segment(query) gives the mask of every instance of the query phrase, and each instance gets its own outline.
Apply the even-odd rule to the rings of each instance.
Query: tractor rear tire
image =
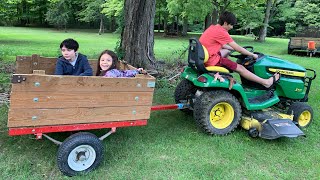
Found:
[[[193,97],[197,90],[193,83],[188,80],[184,79],[177,85],[177,86],[175,90],[174,96],[175,98],[175,102],[178,103],[183,103],[183,101],[187,102],[191,98]],[[188,109],[183,109],[180,111],[186,112],[184,113],[192,114],[192,110]]]
[[[313,109],[307,104],[303,102],[296,102],[292,104],[291,104],[287,112],[287,114],[292,114],[294,115],[293,120],[294,121],[298,123],[299,127],[303,128],[308,127],[311,123],[313,119]]]
[[[241,106],[238,100],[234,95],[229,92],[222,90],[213,91],[205,92],[200,96],[196,100],[194,106],[194,117],[199,127],[205,132],[212,135],[214,134],[219,135],[225,135],[235,130],[239,123],[241,118]]]

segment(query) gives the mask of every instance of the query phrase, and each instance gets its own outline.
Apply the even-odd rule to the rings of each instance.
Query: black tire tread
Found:
[[[293,116],[293,121],[298,122],[298,118],[303,111],[308,110],[311,114],[311,119],[309,123],[305,126],[303,126],[303,127],[299,125],[299,126],[303,128],[307,127],[312,123],[313,117],[313,109],[307,104],[303,102],[295,102],[291,104],[288,109],[287,114],[292,114],[293,112],[294,118]]]
[[[220,135],[225,135],[230,133],[235,130],[238,125],[239,125],[241,118],[241,112],[242,114],[241,106],[237,98],[232,94],[226,91],[222,90],[219,90],[215,91],[211,91],[203,93],[200,97],[197,98],[194,107],[194,118],[196,121],[198,126],[206,133],[213,135],[213,134]],[[210,111],[215,104],[219,103],[220,102],[228,102],[233,106],[235,113],[235,117],[231,125],[224,129],[219,129],[215,128],[211,125],[209,115]]]
[[[175,103],[181,103],[180,100],[187,100],[187,96],[190,95],[195,94],[197,89],[196,88],[193,83],[186,79],[183,79],[177,86],[174,93]],[[181,111],[188,113],[192,113],[192,110],[188,109],[182,109]]]
[[[98,137],[91,133],[85,132],[80,132],[75,134],[74,134],[67,138],[60,146],[58,150],[57,157],[58,166],[60,171],[65,175],[69,176],[73,176],[84,173],[84,174],[89,172],[96,168],[100,163],[102,161],[103,157],[104,148],[102,142]],[[96,153],[96,159],[94,163],[87,169],[81,172],[75,171],[70,168],[67,161],[69,153],[76,147],[83,144],[89,145],[91,146],[95,149]]]

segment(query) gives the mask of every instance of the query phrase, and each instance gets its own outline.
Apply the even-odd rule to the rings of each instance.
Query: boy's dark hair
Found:
[[[223,23],[226,22],[227,22],[227,24],[235,25],[237,22],[235,15],[233,13],[226,11],[222,13],[219,18],[219,22],[217,22],[221,25],[225,24]]]
[[[69,38],[61,42],[60,47],[60,49],[64,46],[69,49],[72,49],[76,51],[78,50],[79,46],[78,42],[76,40]]]
[[[104,75],[106,71],[108,71],[112,69],[118,69],[117,67],[119,62],[118,60],[118,56],[112,51],[110,50],[104,50],[100,55],[97,62],[97,67],[96,76],[102,76]],[[101,67],[100,66],[100,61],[101,57],[105,54],[106,54],[110,55],[112,59],[112,63],[111,67],[107,70],[102,71]]]

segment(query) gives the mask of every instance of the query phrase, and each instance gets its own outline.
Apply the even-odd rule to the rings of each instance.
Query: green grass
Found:
[[[319,179],[320,175],[320,160],[319,110],[319,79],[315,79],[310,94],[309,104],[314,108],[314,122],[305,131],[307,138],[268,140],[248,138],[246,131],[239,128],[234,132],[226,136],[209,136],[203,133],[196,127],[192,117],[177,110],[152,112],[148,125],[144,127],[137,127],[119,128],[116,133],[104,140],[105,150],[105,157],[100,167],[84,177],[76,177],[72,179]],[[47,140],[36,141],[32,135],[12,137],[8,136],[6,126],[8,109],[5,105],[0,110],[0,165],[1,179],[71,179],[64,176],[58,170],[55,157],[58,147]],[[118,34],[105,34],[100,36],[93,32],[87,32],[72,30],[67,33],[58,32],[50,29],[6,28],[0,27],[0,52],[5,53],[4,60],[13,61],[15,55],[23,55],[40,54],[44,56],[57,56],[59,43],[65,38],[72,37],[80,42],[81,52],[94,59],[100,51],[106,48],[113,49],[117,40]],[[257,51],[283,58],[320,72],[319,64],[320,58],[312,58],[300,56],[287,55],[286,51],[288,40],[268,38],[266,43],[254,42],[252,38],[232,36],[241,45],[253,45]],[[156,58],[169,60],[188,44],[187,38],[167,38],[157,35],[155,41]],[[173,96],[174,88],[156,88],[153,104],[168,104],[173,103]],[[70,133],[56,133],[51,135],[60,140],[70,135]],[[98,135],[102,135],[106,130],[92,131]],[[6,75],[1,75],[2,79],[3,83],[8,80]]]
[[[92,59],[97,59],[100,53],[105,49],[114,50],[118,41],[120,35],[118,34],[109,33],[98,35],[95,31],[89,30],[90,31],[76,30],[70,30],[66,33],[52,29],[28,28],[23,28],[1,27],[0,30],[0,55],[4,56],[4,60],[14,61],[16,55],[28,55],[37,54],[49,57],[56,57],[60,55],[59,46],[62,41],[67,38],[73,38],[77,40],[80,46],[79,51]],[[172,39],[172,41],[168,41],[160,35],[158,35],[155,45],[155,54],[158,59],[166,59],[173,56],[172,55],[175,51],[188,47],[182,45],[186,43],[185,39],[180,38],[178,39]]]

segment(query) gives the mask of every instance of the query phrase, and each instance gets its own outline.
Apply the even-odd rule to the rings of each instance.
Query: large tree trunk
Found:
[[[155,0],[125,0],[124,15],[125,25],[122,37],[121,46],[125,54],[124,59],[126,61],[130,64],[136,67],[142,67],[148,69],[154,68],[154,50],[153,52],[154,44],[154,27],[155,5]]]
[[[183,18],[183,23],[182,36],[187,36],[188,24],[188,18],[186,17]]]
[[[111,16],[110,19],[110,27],[109,28],[110,32],[114,32],[116,29],[116,21],[114,16]]]
[[[207,14],[206,18],[205,16],[205,21],[204,30],[205,30],[212,24],[211,15],[210,14]]]
[[[103,16],[104,15],[100,14],[100,22],[99,35],[101,35],[103,30]]]
[[[165,36],[168,32],[168,23],[167,20],[168,22],[167,18],[168,19],[166,15],[164,15],[163,25],[164,31]]]
[[[159,10],[158,24],[158,31],[160,34],[161,24],[161,14]]]
[[[264,42],[266,37],[268,24],[269,22],[270,15],[270,11],[272,6],[272,0],[267,0],[267,6],[266,10],[265,15],[263,26],[261,26],[259,34],[258,41],[263,42]]]
[[[176,31],[177,35],[178,35],[180,31],[179,28],[179,16],[176,16]]]
[[[219,13],[217,9],[214,9],[212,13],[212,24],[215,25],[218,23],[219,16],[218,12]]]

